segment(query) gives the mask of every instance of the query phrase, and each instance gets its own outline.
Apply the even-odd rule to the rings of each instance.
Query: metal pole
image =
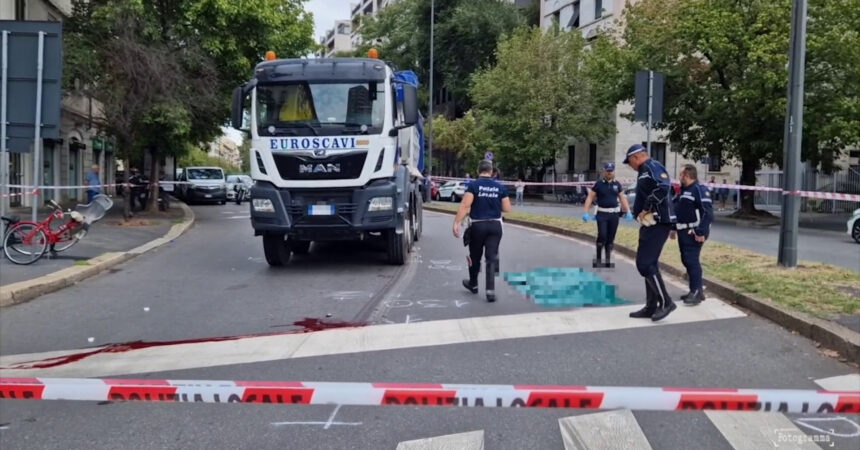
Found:
[[[2,66],[2,75],[0,75],[0,215],[5,215],[8,198],[9,188],[8,190],[9,181],[8,170],[9,172],[7,141],[7,90],[8,68],[8,30],[3,30],[2,33]],[[4,236],[6,231],[2,228],[4,223],[0,223],[0,236]]]
[[[34,190],[39,189],[41,170],[41,156],[42,94],[44,47],[44,42],[45,32],[40,31],[38,39],[37,68],[36,91],[36,101],[34,129],[33,169],[33,180]],[[34,193],[32,196],[32,220],[37,221],[38,201],[38,195]]]
[[[651,149],[651,133],[652,117],[653,95],[653,71],[649,70],[648,95],[648,106],[647,129],[647,151],[649,156],[652,156]]]
[[[803,106],[804,82],[806,26],[807,0],[793,0],[791,37],[790,44],[788,103],[785,136],[784,170],[785,176],[783,189],[787,192],[800,190],[801,176],[801,163],[800,158],[803,121]],[[778,257],[779,264],[785,267],[792,268],[797,266],[797,249],[800,197],[795,194],[783,195],[781,221],[781,228]]]
[[[431,0],[430,42],[429,85],[429,89],[430,93],[429,98],[429,111],[428,116],[430,120],[428,130],[428,160],[427,167],[428,175],[432,181],[433,153],[433,136],[434,132],[433,125],[434,82],[434,36],[435,14],[435,0]]]

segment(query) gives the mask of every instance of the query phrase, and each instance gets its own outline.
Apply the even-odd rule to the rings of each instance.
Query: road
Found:
[[[798,241],[798,259],[819,262],[825,262],[860,272],[860,246],[845,232],[830,231],[801,228]],[[733,245],[767,255],[777,256],[779,241],[779,227],[759,228],[741,226],[730,223],[715,222],[712,226],[710,238],[714,241]],[[516,207],[516,211],[574,218],[580,219],[583,211],[582,206],[542,205],[528,204]],[[623,225],[634,226],[635,222],[622,222]]]
[[[290,266],[274,270],[265,264],[259,239],[252,236],[246,206],[195,206],[196,227],[169,245],[130,261],[113,271],[26,303],[3,309],[0,315],[0,376],[107,377],[208,380],[297,380],[310,381],[775,388],[809,389],[860,388],[856,368],[820,353],[813,343],[711,297],[697,308],[681,307],[661,324],[627,318],[635,304],[608,307],[554,308],[540,306],[499,279],[499,301],[491,305],[458,285],[466,270],[463,244],[450,235],[451,216],[425,213],[425,233],[405,267],[388,266],[373,244],[313,245],[310,255],[296,258]],[[558,419],[575,425],[592,411],[536,409],[181,404],[0,400],[0,442],[4,448],[356,448],[395,449],[401,442],[480,430],[487,449],[564,448]],[[604,434],[640,431],[652,448],[730,449],[746,439],[747,448],[773,447],[774,441],[825,438],[836,448],[856,448],[860,443],[856,416],[832,416],[815,431],[797,415],[746,413],[745,426],[764,436],[741,435],[716,415],[699,412],[633,412],[633,420],[622,427],[601,420],[596,429]],[[537,268],[590,267],[591,244],[507,225],[501,250],[502,272],[527,272]],[[17,362],[39,360],[91,346],[155,340],[163,343],[147,349],[133,344],[119,351],[71,360],[50,369],[12,368]],[[620,258],[615,269],[598,273],[624,300],[642,304],[642,284],[629,260]],[[271,344],[260,345],[261,334],[314,328],[317,321],[351,323],[355,328],[263,337]],[[306,337],[336,336],[322,345],[303,345]],[[673,296],[683,292],[679,280],[668,280]],[[276,344],[303,340],[291,352]],[[548,327],[564,315],[561,332]],[[165,341],[200,340],[167,346]],[[216,338],[248,334],[226,342]],[[418,340],[411,330],[427,330]]]

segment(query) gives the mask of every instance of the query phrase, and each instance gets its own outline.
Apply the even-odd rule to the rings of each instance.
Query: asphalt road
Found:
[[[133,358],[136,353],[108,355],[85,376],[129,376],[137,378],[580,385],[776,388],[819,389],[816,380],[857,373],[857,369],[820,353],[811,342],[711,298],[698,308],[682,308],[658,325],[626,318],[630,306],[570,309],[542,307],[498,279],[499,302],[490,304],[464,291],[458,281],[466,274],[463,243],[451,236],[451,217],[426,212],[425,232],[406,267],[389,266],[373,243],[313,246],[310,255],[297,258],[288,268],[272,269],[265,264],[259,239],[252,236],[245,206],[196,206],[197,225],[188,233],[167,246],[126,263],[112,272],[0,312],[0,360],[17,354],[76,349],[111,343],[196,339],[297,330],[295,323],[308,318],[368,325],[370,330],[438,322],[438,334],[428,335],[426,343],[397,348],[399,339],[393,336],[390,349],[338,353],[338,347],[357,344],[348,340],[317,350],[316,356],[267,358],[263,354],[277,349],[246,347],[240,339],[234,348],[246,363],[226,363],[210,343],[179,345],[167,360]],[[0,400],[0,444],[4,448],[396,448],[399,442],[483,429],[486,448],[563,448],[558,419],[589,413],[575,410],[468,409],[404,407],[225,405]],[[591,246],[577,241],[506,225],[501,254],[503,272],[531,271],[537,268],[581,267],[590,272]],[[636,422],[653,448],[732,449],[728,436],[703,412],[635,412]],[[511,315],[514,322],[528,314],[559,314],[568,311],[582,319],[570,321],[571,333],[504,339],[505,329],[486,329],[479,340],[457,341],[443,325],[462,319],[477,324],[490,316]],[[616,288],[618,296],[633,303],[643,303],[642,283],[629,260],[618,259],[616,268],[596,275]],[[855,416],[842,416],[840,425],[826,435],[835,448],[858,448],[860,427]],[[86,359],[38,376],[67,376]],[[788,432],[808,437],[819,433],[798,425]],[[0,376],[33,376],[7,369],[0,367]],[[673,296],[683,292],[677,280],[669,282]],[[706,318],[704,311],[720,311],[726,318]]]
[[[860,246],[845,232],[830,231],[800,228],[798,243],[798,254],[800,260],[824,262],[860,271]],[[779,243],[779,227],[758,228],[741,226],[729,223],[712,223],[711,240],[733,245],[767,255],[777,256]],[[575,218],[579,219],[583,212],[583,206],[525,205],[516,207],[516,210],[531,213]],[[635,222],[620,221],[622,225],[634,226]]]

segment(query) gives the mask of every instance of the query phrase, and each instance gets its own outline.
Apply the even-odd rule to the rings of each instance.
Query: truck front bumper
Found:
[[[251,190],[251,221],[256,235],[267,233],[285,234],[300,240],[328,241],[335,240],[354,240],[362,237],[365,233],[392,229],[396,228],[402,215],[402,206],[399,212],[397,186],[392,180],[376,180],[365,186],[350,188],[299,189],[279,188],[267,182],[257,182]],[[377,197],[392,197],[391,209],[382,211],[369,211],[371,200]],[[269,200],[274,211],[264,211],[257,209],[255,200]]]

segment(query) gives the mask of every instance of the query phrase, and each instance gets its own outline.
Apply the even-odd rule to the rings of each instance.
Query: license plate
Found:
[[[205,194],[205,198],[212,198],[212,195],[210,194]]]
[[[308,215],[313,216],[327,216],[334,215],[335,211],[333,205],[308,205]]]

